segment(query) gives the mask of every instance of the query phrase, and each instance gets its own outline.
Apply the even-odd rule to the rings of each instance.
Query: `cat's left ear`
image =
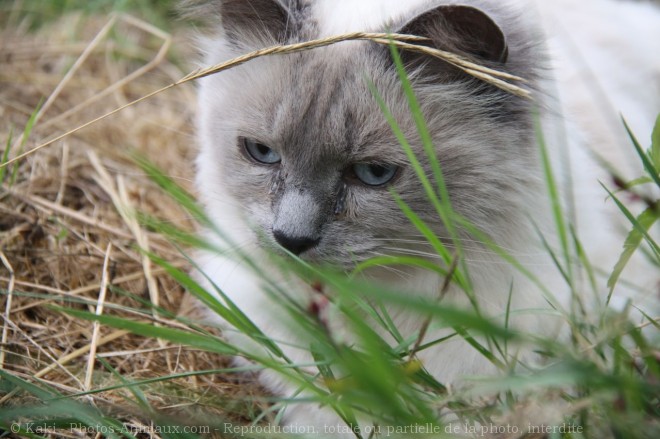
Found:
[[[508,49],[504,33],[491,17],[479,9],[470,6],[456,5],[442,5],[417,15],[399,28],[398,33],[415,35],[429,38],[432,47],[465,55],[481,61],[504,64],[507,60],[508,54]]]
[[[180,9],[185,16],[190,17],[215,27],[219,26],[229,40],[239,43],[249,43],[259,46],[281,43],[289,39],[296,30],[296,17],[302,8],[302,4],[297,0],[183,0]]]

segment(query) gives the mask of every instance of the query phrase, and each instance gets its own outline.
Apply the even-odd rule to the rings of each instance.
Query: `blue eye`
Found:
[[[363,183],[370,186],[380,186],[386,184],[394,178],[398,170],[398,166],[389,164],[369,164],[362,163],[353,165],[353,171],[356,177]]]
[[[281,155],[271,148],[267,146],[250,139],[244,138],[243,141],[244,148],[248,155],[253,159],[258,162],[262,164],[271,165],[279,163],[281,160]]]

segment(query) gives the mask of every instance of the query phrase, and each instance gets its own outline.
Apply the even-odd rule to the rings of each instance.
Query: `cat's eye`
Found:
[[[391,181],[395,176],[397,174],[398,166],[390,164],[379,164],[360,163],[353,165],[352,170],[356,177],[363,183],[370,186],[381,186]]]
[[[281,160],[280,154],[268,146],[247,138],[243,138],[242,141],[244,149],[251,158],[262,164],[271,165],[279,163]]]

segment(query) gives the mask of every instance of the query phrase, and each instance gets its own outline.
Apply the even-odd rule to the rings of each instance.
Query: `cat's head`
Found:
[[[419,251],[425,238],[403,213],[393,194],[409,207],[442,239],[447,233],[368,84],[374,85],[432,181],[431,167],[388,47],[368,42],[346,42],[323,48],[292,54],[261,58],[203,80],[200,89],[200,134],[202,150],[198,160],[198,187],[211,216],[243,245],[255,243],[272,250],[282,246],[304,258],[346,266],[373,256]],[[454,208],[483,230],[504,240],[518,234],[530,187],[537,185],[530,104],[464,73],[442,61],[404,51],[403,56],[437,154]],[[477,7],[424,2],[419,9],[401,12],[371,31],[392,31],[429,37],[429,45],[463,55],[480,64],[535,79],[539,60],[534,36],[504,12],[487,13]],[[273,0],[220,0],[204,2],[206,16],[220,16],[219,34],[203,41],[208,66],[259,48],[318,38],[326,27],[316,2]]]

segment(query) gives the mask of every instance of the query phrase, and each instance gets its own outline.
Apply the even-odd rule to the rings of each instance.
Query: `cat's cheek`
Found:
[[[246,206],[244,210],[245,214],[244,213],[245,222],[254,233],[260,236],[266,236],[270,234],[273,218],[270,209],[266,209],[263,204],[257,202],[253,202]]]
[[[365,216],[368,216],[369,206],[373,206],[374,200],[373,193],[374,189],[369,188],[358,185],[351,185],[346,194],[344,202],[344,207],[341,219],[349,224],[354,223],[362,223],[366,220]]]

